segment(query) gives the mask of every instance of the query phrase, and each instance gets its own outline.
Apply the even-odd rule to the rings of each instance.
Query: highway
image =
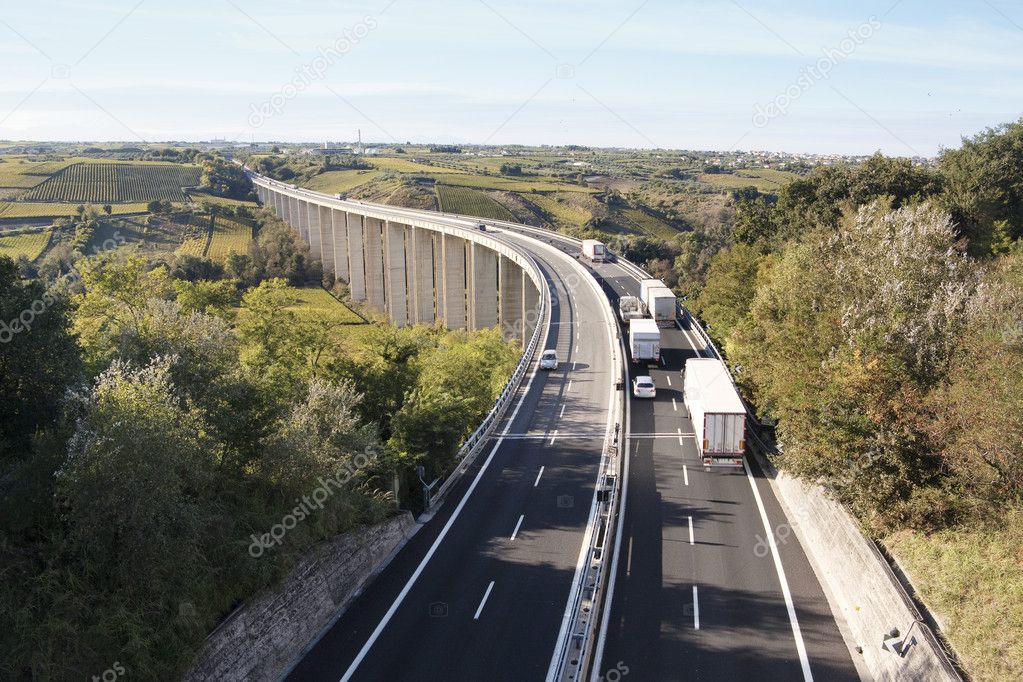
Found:
[[[553,661],[585,543],[608,426],[616,419],[610,409],[617,372],[610,364],[613,322],[607,303],[574,260],[556,250],[510,233],[502,237],[529,248],[548,281],[551,290],[550,325],[544,348],[556,348],[562,363],[551,373],[533,368],[494,438],[449,494],[446,501],[290,673],[288,680],[544,680]]]
[[[558,371],[530,373],[492,443],[467,470],[442,506],[290,673],[289,680],[544,680],[552,677],[579,576],[606,435],[615,418],[612,408],[617,369],[611,359],[617,322],[606,318],[619,295],[638,295],[641,270],[628,263],[579,265],[577,242],[544,230],[488,219],[488,235],[527,250],[542,269],[552,296],[548,335],[541,348],[557,348],[562,361]],[[601,677],[646,680],[860,680],[822,588],[770,487],[754,460],[744,469],[703,469],[681,393],[684,359],[709,354],[697,330],[680,326],[662,333],[662,363],[641,372],[652,375],[658,387],[657,399],[628,402],[620,525],[597,645]],[[467,227],[479,221],[461,216],[387,207],[388,211]],[[603,294],[590,282],[603,282]]]

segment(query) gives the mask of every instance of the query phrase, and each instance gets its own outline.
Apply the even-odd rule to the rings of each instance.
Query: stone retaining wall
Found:
[[[260,593],[232,613],[207,639],[182,682],[217,680],[224,682],[271,682],[278,679],[321,631],[349,605],[414,530],[415,524],[411,514],[404,513],[375,526],[344,534],[314,548],[300,560],[278,588]]]

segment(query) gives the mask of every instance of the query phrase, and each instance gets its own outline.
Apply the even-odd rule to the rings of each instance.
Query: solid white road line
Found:
[[[695,584],[693,587],[694,622],[694,626],[696,630],[700,630],[699,604],[698,599],[698,588]]]
[[[534,483],[534,488],[537,487],[545,468],[544,466],[541,466]]]
[[[677,402],[675,398],[672,398],[673,410],[676,411],[677,411]]]
[[[683,464],[684,483],[687,487],[689,485],[689,481],[687,465]]]
[[[519,530],[524,519],[524,515],[520,515],[519,519],[516,525],[510,538],[511,540],[515,539]]]
[[[478,620],[485,605],[490,595],[495,583],[494,581],[491,581],[487,588],[485,593],[474,616],[473,620]]]
[[[799,657],[805,682],[812,682],[813,678],[809,663],[806,649],[798,622],[790,589],[785,574],[771,526],[760,494],[748,463],[743,458],[743,465],[752,489],[770,547],[773,560],[780,583]]]
[[[555,429],[552,434],[550,441],[550,445],[553,445],[555,440],[557,436],[558,431],[559,430]]]
[[[690,515],[688,518],[688,523],[690,544],[693,545],[695,544],[694,539],[694,529],[692,516]]]
[[[487,470],[503,440],[498,438],[488,456],[452,514],[424,557],[397,597],[369,637],[339,682],[349,682],[357,669],[418,579],[457,519]],[[532,363],[530,375],[517,403],[506,423],[502,436],[508,433],[528,395],[536,375],[537,364]]]

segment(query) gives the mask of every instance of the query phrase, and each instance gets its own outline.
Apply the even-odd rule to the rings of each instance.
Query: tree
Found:
[[[761,250],[743,243],[738,243],[717,253],[711,261],[702,290],[691,305],[694,312],[710,325],[710,334],[720,343],[724,343],[727,349],[732,331],[746,315],[755,294],[758,272],[764,256]]]
[[[1005,221],[1000,229],[1007,231],[1009,239],[1023,238],[1023,119],[1016,122],[989,129],[971,138],[964,139],[961,149],[943,151],[940,161],[940,171],[944,181],[944,193],[942,203],[952,214],[962,234],[969,241],[971,254],[988,256],[996,244],[995,236],[1001,221]]]
[[[99,370],[115,357],[121,334],[129,331],[139,335],[144,318],[147,303],[151,298],[170,299],[173,294],[171,279],[165,265],[150,266],[149,260],[139,254],[119,255],[115,253],[98,256],[78,261],[84,292],[72,298],[76,308],[74,329],[79,335],[87,364],[94,370]]]
[[[965,323],[965,309],[972,287],[972,266],[956,246],[958,238],[948,215],[927,204],[889,212],[887,204],[875,202],[846,218],[837,235],[823,228],[802,243],[789,246],[774,265],[762,272],[750,313],[734,334],[733,360],[745,367],[742,377],[764,409],[779,420],[779,435],[786,445],[782,464],[801,475],[827,483],[870,527],[880,530],[902,522],[925,523],[918,510],[931,507],[930,523],[944,512],[938,505],[914,503],[915,498],[941,486],[940,464],[926,431],[926,395],[946,377],[955,345]]]
[[[30,439],[37,431],[48,427],[56,418],[62,393],[80,376],[81,366],[77,344],[71,331],[70,308],[66,295],[45,289],[42,283],[21,281],[14,262],[9,257],[0,257],[0,460],[9,455],[23,456],[27,453]]]

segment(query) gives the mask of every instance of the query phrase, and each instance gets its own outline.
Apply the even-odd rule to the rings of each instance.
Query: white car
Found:
[[[550,349],[542,352],[539,365],[540,369],[549,370],[556,370],[558,367],[558,358],[556,350]]]
[[[656,398],[656,388],[653,379],[649,376],[638,376],[633,382],[633,393],[636,398]]]

